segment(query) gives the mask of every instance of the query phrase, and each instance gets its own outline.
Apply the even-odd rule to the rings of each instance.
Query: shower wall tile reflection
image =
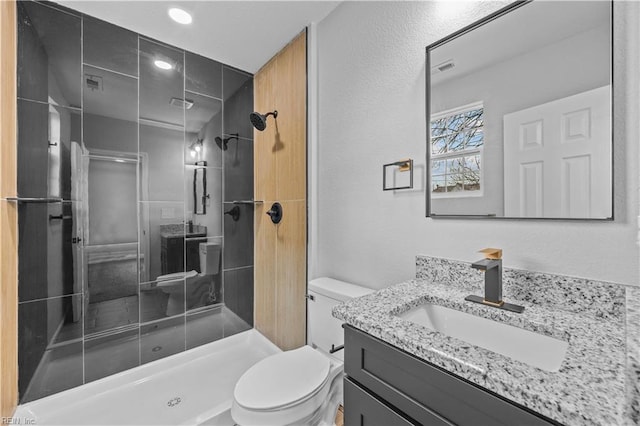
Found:
[[[80,77],[81,61],[81,19],[48,6],[30,1],[19,1],[18,9],[18,97],[47,103],[51,101],[58,105],[77,108],[81,108],[81,81]]]
[[[23,401],[28,401],[83,384],[82,359],[82,296],[76,295],[18,303],[18,321],[20,329],[18,346],[19,380],[19,391]]]
[[[245,200],[251,200],[253,197],[254,182],[253,163],[254,165],[253,145],[253,141],[249,140],[241,139],[236,143],[230,144],[224,154],[224,166],[225,182],[229,183],[225,187],[224,201]]]
[[[83,60],[85,64],[89,64],[137,77],[138,75],[138,35],[133,32],[106,22],[88,16],[84,16],[83,23]]]
[[[175,128],[164,128],[158,125],[150,125],[140,124],[140,153],[141,159],[140,182],[140,196],[142,201],[184,201],[183,181],[184,177],[183,167],[184,139],[184,130]]]
[[[141,363],[143,364],[181,352],[185,350],[185,316],[181,315],[176,317],[141,325],[140,332],[140,345]]]
[[[93,381],[140,365],[139,356],[139,327],[119,333],[103,335],[85,339],[84,346],[84,357],[85,383]]]
[[[253,128],[248,119],[249,115],[253,110],[253,76],[249,74],[224,66],[223,69],[223,97],[225,105],[224,122],[224,131],[226,135],[232,135],[237,134],[240,138],[253,139]]]
[[[224,286],[225,306],[232,311],[248,324],[253,324],[253,302],[252,304],[254,290],[253,279],[253,275],[254,271],[253,267],[248,267],[225,271]]]
[[[222,263],[223,241],[222,237],[214,237],[212,238],[188,238],[186,241],[186,262],[187,276],[185,284],[185,302],[187,311],[223,303],[222,280]]]
[[[224,223],[225,249],[224,247],[224,265],[225,269],[244,267],[253,265],[253,256],[254,246],[253,242],[254,218],[254,209],[252,204],[238,204],[224,203],[225,211],[228,212],[232,209],[237,208],[237,214],[235,217],[229,214],[225,214]]]
[[[185,82],[187,91],[199,93],[220,99],[222,98],[222,64],[218,62],[189,52],[185,52],[185,63],[186,73]]]
[[[22,403],[91,381],[249,329],[252,322],[247,306],[253,306],[252,275],[229,273],[230,310],[224,299],[225,249],[223,195],[250,200],[252,196],[252,153],[245,149],[251,144],[252,130],[247,117],[252,108],[252,76],[215,61],[169,46],[100,20],[48,3],[18,2],[18,138],[19,288],[19,390]],[[250,211],[253,205],[240,205],[244,230],[230,224],[231,253],[252,251]],[[251,258],[241,256],[230,264],[252,263]],[[224,191],[224,177],[232,187]]]
[[[193,103],[191,107],[185,111],[186,129],[185,144],[185,164],[190,165],[198,164],[203,165],[202,161],[206,162],[206,167],[222,167],[222,153],[223,149],[222,128],[222,101],[211,97],[199,95],[191,92],[186,92],[185,95]]]
[[[185,180],[184,184],[185,190],[185,203],[187,212],[192,214],[187,218],[196,226],[206,228],[206,236],[222,236],[223,229],[222,208],[222,168],[215,168],[192,166],[185,166]]]

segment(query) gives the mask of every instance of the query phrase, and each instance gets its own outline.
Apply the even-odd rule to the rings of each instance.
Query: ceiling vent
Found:
[[[85,85],[88,90],[93,91],[97,91],[102,92],[103,90],[103,78],[99,76],[89,75],[90,74],[85,74]]]
[[[431,73],[432,75],[448,71],[454,68],[455,66],[453,59],[450,59],[440,64],[433,67],[432,66]]]
[[[172,99],[171,97],[170,103],[171,105],[179,108],[183,108],[183,107],[187,110],[191,109],[194,105],[194,101],[188,99],[184,99],[178,98],[173,97]]]

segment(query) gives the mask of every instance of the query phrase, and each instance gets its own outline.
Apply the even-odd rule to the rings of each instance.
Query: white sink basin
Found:
[[[550,372],[555,372],[559,370],[566,353],[568,346],[567,342],[487,319],[437,305],[426,303],[397,316],[403,319],[500,354]]]

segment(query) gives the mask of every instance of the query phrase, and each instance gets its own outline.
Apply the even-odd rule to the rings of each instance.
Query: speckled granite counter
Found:
[[[611,283],[593,282],[573,278],[506,269],[504,273],[504,300],[526,306],[524,313],[518,314],[463,301],[468,294],[483,294],[483,276],[471,270],[468,263],[435,258],[418,257],[418,279],[395,285],[366,296],[349,301],[334,308],[333,315],[349,324],[412,354],[561,423],[569,425],[607,425],[634,424],[633,415],[637,416],[638,384],[629,376],[638,377],[638,358],[631,355],[635,338],[627,338],[625,321],[630,315],[625,313],[627,287]],[[426,302],[430,302],[512,325],[569,342],[567,353],[559,372],[547,372],[401,319],[397,315]]]

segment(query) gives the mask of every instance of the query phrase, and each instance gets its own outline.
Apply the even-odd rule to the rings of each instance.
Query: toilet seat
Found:
[[[313,397],[324,388],[329,380],[331,363],[329,359],[309,346],[304,346],[297,349],[284,352],[265,358],[250,368],[238,381],[234,390],[234,399],[239,406],[252,411],[267,411],[280,410],[297,405]],[[279,386],[274,386],[275,382]]]

